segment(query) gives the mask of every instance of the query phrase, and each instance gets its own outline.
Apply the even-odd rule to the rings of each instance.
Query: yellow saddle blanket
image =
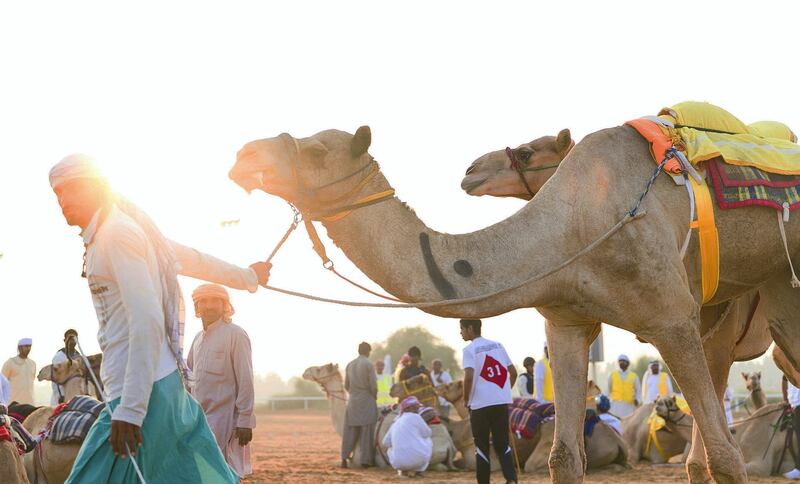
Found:
[[[796,144],[797,137],[786,124],[773,121],[763,121],[747,125],[725,110],[709,103],[688,101],[660,110],[658,117],[674,126],[666,128],[670,137],[681,144],[689,161],[694,165],[713,158],[721,157],[729,164],[754,167],[772,173],[791,175],[800,174],[800,145]]]

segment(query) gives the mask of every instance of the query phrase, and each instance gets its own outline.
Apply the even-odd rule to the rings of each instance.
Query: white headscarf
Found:
[[[188,377],[188,369],[182,357],[185,319],[183,298],[177,279],[177,275],[180,268],[176,256],[169,243],[149,216],[135,205],[122,197],[115,197],[114,202],[118,209],[127,215],[141,228],[153,247],[158,264],[162,290],[162,302],[166,333],[170,348],[184,377]],[[53,190],[62,183],[76,179],[92,179],[105,182],[105,178],[92,157],[85,154],[73,154],[64,158],[50,169],[49,180]]]

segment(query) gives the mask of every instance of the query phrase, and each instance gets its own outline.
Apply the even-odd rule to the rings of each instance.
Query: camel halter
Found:
[[[647,212],[640,207],[658,176],[662,172],[667,161],[676,156],[677,151],[674,147],[667,150],[665,157],[656,167],[634,205],[618,222],[602,235],[569,258],[550,269],[529,278],[517,284],[486,294],[464,298],[414,303],[368,303],[336,299],[317,296],[301,292],[284,289],[264,284],[265,289],[305,299],[347,306],[360,307],[393,308],[412,308],[423,309],[475,303],[499,296],[529,284],[536,282],[561,270],[593,250],[629,223],[645,216]],[[388,296],[381,295],[362,286],[350,280],[333,270],[333,262],[327,258],[321,240],[309,220],[304,221],[315,249],[323,261],[323,266],[351,284],[377,296],[394,301],[401,300]],[[294,221],[278,245],[272,252],[267,262],[276,254],[278,249],[285,241],[298,224]],[[293,210],[298,210],[292,206]]]
[[[505,152],[511,163],[511,168],[517,172],[522,182],[532,199],[535,195],[535,194],[530,187],[524,175],[525,172],[532,172],[541,171],[549,169],[557,169],[560,164],[547,165],[539,167],[523,167],[516,157],[515,153],[510,147],[506,147]]]

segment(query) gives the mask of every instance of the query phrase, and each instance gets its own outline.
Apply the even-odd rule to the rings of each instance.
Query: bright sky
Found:
[[[34,338],[32,356],[41,366],[53,356],[67,327],[79,329],[86,350],[96,351],[96,319],[85,281],[80,278],[82,244],[76,229],[66,226],[46,178],[51,165],[76,150],[95,155],[118,190],[147,210],[169,237],[242,266],[266,257],[291,221],[285,202],[261,193],[248,196],[226,177],[238,149],[248,141],[287,132],[302,137],[332,127],[352,132],[363,123],[372,126],[374,155],[398,193],[431,227],[454,234],[482,228],[517,211],[522,201],[469,197],[459,189],[460,180],[469,163],[483,153],[570,128],[575,138],[685,100],[706,100],[725,107],[746,122],[774,118],[800,130],[796,75],[798,3],[748,3],[664,2],[491,2],[292,2],[138,2],[124,6],[103,2],[12,2],[0,14],[0,133],[0,215],[0,289],[4,309],[0,357],[13,356],[18,337]],[[380,341],[399,327],[422,324],[455,348],[462,347],[456,323],[412,310],[363,309],[329,306],[264,291],[233,294],[237,322],[252,336],[256,371],[290,377],[310,365],[351,360],[359,340]],[[368,298],[323,271],[304,233],[298,230],[275,260],[271,284],[326,296],[362,300]],[[485,336],[503,341],[515,361],[542,351],[543,319],[533,310],[521,310],[485,321]],[[621,330],[606,332],[606,357],[612,360],[621,350],[632,356],[652,350]],[[364,278],[330,242],[327,249],[341,271],[364,282]],[[189,342],[201,325],[191,316],[186,327]],[[181,280],[187,298],[199,281]],[[238,227],[221,228],[221,220],[240,219]]]

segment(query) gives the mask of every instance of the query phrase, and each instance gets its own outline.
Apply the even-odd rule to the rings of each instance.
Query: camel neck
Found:
[[[342,220],[326,224],[328,235],[356,266],[385,290],[404,301],[421,302],[474,297],[517,286],[532,277],[550,270],[568,258],[564,242],[566,227],[551,223],[550,216],[559,202],[556,195],[542,193],[513,216],[485,229],[462,235],[443,234],[427,227],[411,209],[397,198],[356,210]],[[521,286],[490,300],[431,309],[431,313],[448,317],[489,317],[519,308],[545,305],[557,290],[556,279],[564,276],[561,270],[536,282]],[[365,191],[370,193],[388,189],[389,184],[380,172]]]

